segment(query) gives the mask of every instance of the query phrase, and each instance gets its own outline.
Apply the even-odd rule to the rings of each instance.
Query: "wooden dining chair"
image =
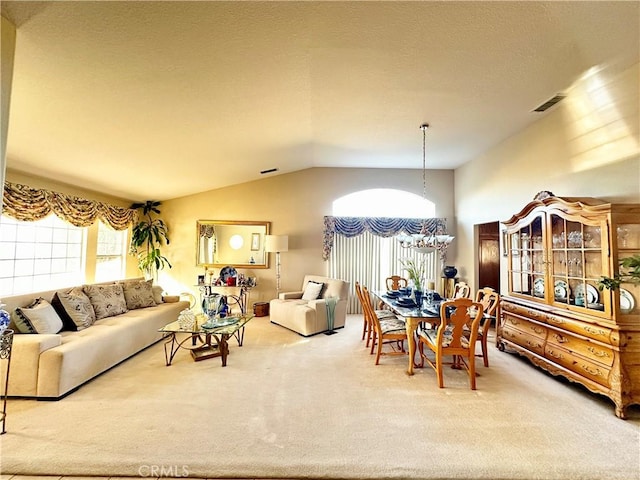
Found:
[[[444,388],[443,371],[443,366],[450,364],[455,369],[465,369],[468,373],[471,389],[476,390],[475,355],[475,350],[479,326],[484,311],[482,304],[467,298],[459,298],[443,302],[440,308],[440,322],[437,329],[425,329],[420,331],[418,337],[418,347],[421,358],[429,364],[436,371],[439,388]],[[436,356],[432,361],[425,352],[425,346]],[[452,356],[452,362],[444,362],[445,356]]]
[[[452,296],[453,299],[460,298],[470,298],[470,294],[471,292],[470,287],[467,283],[463,282],[459,282],[455,284]]]
[[[485,287],[476,292],[475,301],[483,305],[485,315],[482,324],[479,328],[477,340],[481,343],[481,355],[477,355],[483,357],[484,366],[489,368],[488,351],[487,345],[488,333],[492,322],[492,318],[486,316],[487,315],[497,318],[497,314],[499,306],[500,296],[493,288]]]
[[[355,289],[357,297],[361,305],[363,312],[363,323],[362,340],[366,340],[366,346],[369,347],[375,328],[369,319],[365,312],[365,302],[368,302],[371,306],[371,300],[369,296],[365,298],[363,295],[362,288],[359,282],[355,282]],[[383,309],[373,310],[375,316],[379,319],[388,318],[396,318],[396,315],[390,310]]]
[[[364,300],[363,305],[370,324],[374,327],[372,331],[371,353],[376,352],[376,357],[375,364],[378,365],[381,355],[405,355],[406,351],[404,345],[404,341],[407,340],[406,326],[404,320],[394,317],[383,318],[381,319],[376,315],[370,300],[369,292],[367,288],[362,285],[361,290]],[[383,345],[389,345],[393,348],[389,351],[383,352]]]
[[[385,280],[387,290],[397,290],[402,287],[408,287],[408,281],[407,279],[397,275],[393,275],[389,277]]]

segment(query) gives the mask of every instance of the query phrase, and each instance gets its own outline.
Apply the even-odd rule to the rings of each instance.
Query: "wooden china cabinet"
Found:
[[[612,277],[619,271],[619,259],[640,254],[640,204],[614,204],[593,198],[559,198],[548,192],[542,192],[518,213],[505,222],[508,263],[508,293],[501,301],[502,315],[497,328],[498,349],[518,352],[540,368],[583,385],[591,391],[608,396],[615,404],[615,414],[625,419],[625,408],[631,404],[640,404],[640,284],[623,283],[619,290],[598,290],[599,281],[603,276]]]

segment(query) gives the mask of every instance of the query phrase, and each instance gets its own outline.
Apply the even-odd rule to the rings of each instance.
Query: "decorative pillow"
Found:
[[[63,321],[64,330],[76,331],[84,329],[92,325],[96,321],[96,316],[92,305],[89,298],[84,292],[82,287],[75,287],[67,291],[59,291],[55,293],[51,302]]]
[[[325,284],[312,281],[310,281],[306,284],[302,298],[304,300],[313,300],[318,299],[324,285]]]
[[[160,304],[163,303],[163,295],[162,295],[164,290],[161,286],[157,285],[153,285],[152,288],[153,297],[156,304]]]
[[[120,284],[98,284],[94,285],[84,285],[83,289],[85,293],[89,298],[95,312],[96,320],[121,314],[127,312],[127,307],[122,285]]]
[[[122,284],[127,309],[131,310],[148,307],[156,305],[152,289],[152,280],[147,281],[127,282]]]
[[[20,307],[15,309],[16,315],[15,323],[18,329],[23,333],[55,334],[62,330],[63,326],[62,321],[51,304],[42,298],[38,298],[26,307]]]

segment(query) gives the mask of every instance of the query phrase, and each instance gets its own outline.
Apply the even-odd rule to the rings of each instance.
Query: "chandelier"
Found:
[[[408,235],[399,235],[396,237],[401,247],[413,249],[416,252],[425,254],[437,251],[440,255],[440,259],[444,262],[446,258],[446,250],[455,237],[440,231],[428,232],[426,222],[424,222],[420,233]],[[426,131],[430,125],[425,123],[419,126],[423,133],[422,177],[423,185],[423,199],[427,201],[426,188]]]

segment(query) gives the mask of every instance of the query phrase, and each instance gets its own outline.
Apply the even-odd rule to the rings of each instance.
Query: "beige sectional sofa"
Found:
[[[157,329],[177,319],[180,312],[189,306],[188,302],[182,301],[165,302],[156,288],[153,302],[148,302],[149,306],[130,309],[115,315],[104,312],[88,326],[83,325],[76,331],[63,330],[57,333],[19,333],[17,324],[22,321],[18,307],[26,307],[38,298],[44,299],[47,306],[52,303],[56,292],[65,292],[71,289],[53,290],[2,298],[5,309],[11,313],[12,321],[9,327],[15,331],[11,359],[8,392],[9,396],[58,399],[103,372],[161,339],[162,335]],[[5,372],[0,374],[3,392]],[[164,359],[158,358],[158,365],[164,365]],[[113,285],[114,281],[95,285]],[[134,278],[132,282],[143,281]]]
[[[327,315],[326,300],[329,296],[339,298],[335,306],[334,321],[334,329],[341,328],[345,325],[349,283],[345,281],[316,275],[306,275],[303,280],[302,289],[299,291],[279,293],[279,298],[270,301],[270,321],[294,331],[304,336],[308,336],[327,331]],[[310,294],[313,286],[317,286],[317,291]]]

